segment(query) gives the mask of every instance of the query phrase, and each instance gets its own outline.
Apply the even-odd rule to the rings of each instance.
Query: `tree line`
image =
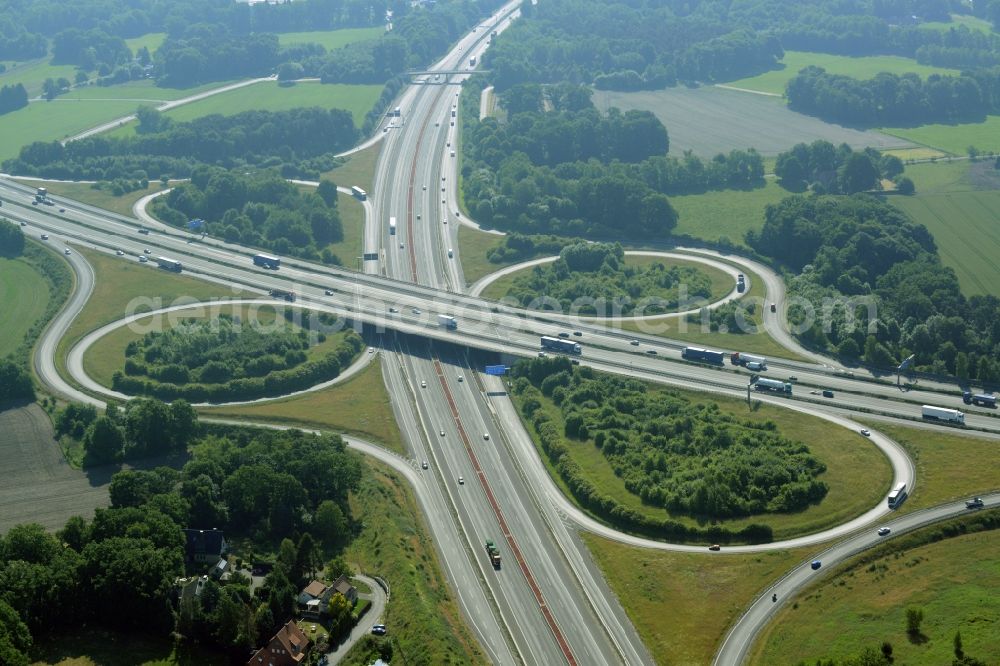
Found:
[[[870,126],[907,125],[975,120],[1000,110],[1000,67],[976,70],[957,76],[929,75],[925,81],[913,73],[899,75],[883,72],[868,80],[859,80],[849,76],[830,74],[820,67],[810,66],[802,70],[787,83],[786,92],[790,108],[839,123]]]
[[[191,457],[180,471],[162,466],[148,471],[124,471],[113,475],[110,487],[111,508],[97,510],[92,521],[73,516],[55,536],[47,533],[38,525],[17,525],[0,539],[0,659],[7,665],[25,664],[34,636],[55,635],[88,625],[160,637],[177,636],[181,641],[206,645],[246,660],[247,650],[268,640],[294,613],[298,591],[324,564],[333,576],[348,572],[340,553],[351,538],[354,525],[347,496],[360,482],[364,468],[338,436],[228,428],[207,429],[194,421],[194,433],[188,441]],[[251,592],[249,578],[236,571],[227,582],[205,581],[199,595],[179,595],[173,581],[185,573],[183,528],[222,529],[228,542],[246,543],[249,566],[254,550],[276,553],[263,585]],[[156,415],[173,407],[142,400],[119,416],[116,408],[97,419],[125,420],[128,429],[140,411]],[[146,443],[159,434],[150,428],[141,435]]]
[[[228,168],[253,166],[279,168],[286,177],[315,177],[336,165],[334,154],[354,144],[359,136],[351,114],[343,110],[312,107],[278,111],[247,111],[231,116],[209,115],[186,122],[166,122],[157,111],[147,110],[140,114],[150,119],[139,125],[136,136],[118,137],[95,136],[64,144],[57,141],[32,143],[23,147],[17,157],[4,162],[4,168],[11,172],[42,177],[79,180],[112,180],[116,178],[145,178],[149,179],[190,177],[197,166],[207,164]]]
[[[915,354],[913,369],[994,385],[1000,381],[1000,367],[995,352],[1000,341],[1000,300],[994,296],[963,296],[955,272],[941,263],[933,237],[923,225],[915,224],[899,209],[866,194],[847,197],[797,195],[767,207],[762,230],[746,234],[748,244],[763,255],[773,257],[791,270],[790,293],[810,301],[818,312],[824,298],[836,298],[843,306],[833,307],[829,323],[818,317],[800,336],[815,347],[891,371],[910,354]],[[810,313],[798,306],[789,309],[790,322],[804,326]],[[869,305],[877,316],[871,321]]]
[[[504,297],[514,300],[524,307],[533,307],[547,310],[557,306],[559,311],[587,316],[629,315],[634,312],[637,304],[642,303],[646,315],[675,311],[683,299],[708,299],[711,295],[711,281],[705,273],[693,267],[667,266],[660,262],[640,267],[626,265],[624,251],[619,243],[582,243],[568,244],[561,249],[559,258],[550,264],[535,266],[528,274],[516,277]]]
[[[326,180],[321,181],[315,192],[304,192],[284,178],[270,172],[245,173],[208,167],[194,169],[189,182],[179,184],[167,195],[155,200],[152,210],[157,217],[176,227],[185,228],[191,219],[204,219],[204,231],[228,241],[267,249],[283,255],[289,255],[332,263],[341,263],[327,246],[343,239],[343,229],[338,207],[338,193],[334,184]]]

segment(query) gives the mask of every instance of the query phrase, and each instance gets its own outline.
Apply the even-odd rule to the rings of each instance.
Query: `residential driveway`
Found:
[[[372,589],[372,594],[365,594],[359,593],[359,599],[367,599],[371,600],[371,606],[344,641],[330,650],[327,654],[327,663],[331,665],[336,664],[344,657],[357,642],[370,633],[371,627],[375,624],[380,623],[385,610],[387,595],[384,589],[372,578],[362,575],[354,575],[352,578],[362,581]],[[391,634],[392,630],[391,625],[386,633]]]
[[[31,522],[39,523],[48,530],[61,529],[70,516],[79,515],[92,519],[95,508],[109,506],[107,486],[111,475],[117,468],[99,468],[85,472],[71,468],[65,460],[55,439],[50,420],[40,406],[35,403],[0,411],[0,457],[4,469],[3,482],[0,486],[0,535],[16,524]]]

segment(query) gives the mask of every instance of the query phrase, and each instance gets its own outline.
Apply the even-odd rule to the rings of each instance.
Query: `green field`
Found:
[[[337,49],[352,43],[376,38],[385,33],[382,27],[373,27],[369,28],[350,28],[328,31],[278,33],[279,45],[283,47],[297,44],[310,43],[320,44],[329,51]]]
[[[154,81],[148,79],[137,81],[132,81],[112,86],[99,86],[93,85],[76,88],[59,97],[55,101],[72,99],[89,100],[119,100],[132,102],[135,107],[142,105],[158,105],[158,103],[175,100],[191,96],[204,91],[224,86],[232,82],[215,82],[190,88],[171,88],[157,87]]]
[[[792,194],[778,185],[775,179],[768,178],[765,187],[746,191],[738,190],[715,191],[692,195],[672,196],[669,200],[679,215],[675,233],[704,239],[713,242],[725,237],[737,245],[744,245],[744,234],[749,230],[759,230],[763,225],[765,207]]]
[[[983,122],[956,124],[931,124],[910,128],[884,128],[880,131],[908,141],[956,155],[965,155],[969,146],[975,146],[981,153],[1000,152],[1000,115],[989,115]]]
[[[992,25],[989,21],[969,15],[959,14],[951,14],[951,22],[930,22],[919,24],[920,28],[942,31],[947,31],[964,26],[974,31],[988,34],[992,32]]]
[[[748,413],[745,401],[670,387],[666,390],[680,393],[695,402],[717,402],[722,412],[755,422],[774,421],[780,433],[794,440],[804,442],[815,456],[827,465],[827,470],[816,478],[827,483],[830,489],[822,502],[799,512],[782,514],[773,513],[712,522],[735,532],[752,523],[763,523],[772,526],[775,540],[822,531],[859,515],[882,501],[889,488],[892,474],[890,465],[882,453],[868,440],[845,428],[833,427],[827,420],[764,403],[756,403],[754,411]],[[616,474],[612,465],[595,445],[563,439],[567,446],[567,455],[581,467],[583,476],[597,489],[598,495],[611,497],[624,506],[645,515],[657,518],[669,517],[691,527],[699,524],[695,519],[683,514],[673,515],[663,509],[643,503],[640,497],[628,491],[622,478]],[[571,501],[575,500],[537,441],[537,435],[529,424],[524,424],[539,448],[539,455],[545,463],[554,481]],[[548,397],[542,399],[543,408],[562,433],[564,420]]]
[[[581,536],[656,663],[674,666],[703,666],[709,664],[727,629],[763,588],[810,555],[815,549],[803,548],[748,555],[707,554],[664,552],[628,546],[584,532]]]
[[[344,109],[351,113],[358,127],[381,93],[382,85],[322,84],[318,82],[303,82],[282,88],[277,82],[268,81],[226,92],[164,112],[169,117],[180,122],[189,121],[195,118],[213,114],[231,115],[250,110],[280,111],[294,108],[315,106]]]
[[[361,486],[350,498],[351,514],[363,520],[359,532],[347,547],[344,558],[355,570],[384,578],[391,589],[383,621],[388,626],[394,650],[393,664],[463,665],[488,663],[470,630],[442,572],[440,558],[409,485],[389,469],[373,461],[367,461],[368,468],[362,478]],[[340,662],[349,666],[366,666],[375,662],[374,655],[363,654],[363,641]]]
[[[128,47],[135,54],[143,47],[147,48],[151,55],[155,53],[158,48],[162,45],[166,38],[166,33],[158,32],[160,33],[148,33],[139,37],[125,40]]]
[[[44,81],[48,78],[65,78],[72,82],[75,76],[76,68],[72,65],[51,65],[49,57],[17,63],[7,63],[7,70],[0,74],[0,86],[9,85],[24,84],[30,98],[40,95]]]
[[[380,444],[402,455],[406,455],[406,450],[392,410],[391,402],[382,380],[379,361],[376,360],[363,370],[342,383],[320,390],[294,397],[270,401],[254,405],[202,408],[198,411],[205,416],[241,419],[249,421],[265,421],[305,427],[326,429],[354,434]]]
[[[955,633],[960,631],[964,652],[981,663],[996,664],[1000,658],[997,628],[1000,616],[1000,529],[956,537],[899,551],[890,540],[877,551],[879,558],[869,554],[840,567],[797,596],[794,602],[786,605],[766,628],[750,663],[765,665],[773,664],[814,663],[821,658],[845,659],[868,647],[878,650],[884,640],[892,643],[894,663],[933,666],[952,663]],[[919,608],[924,614],[920,637],[912,639],[906,634],[906,609]]]
[[[369,192],[373,191],[373,181],[375,168],[382,146],[382,142],[378,142],[365,149],[352,154],[344,164],[322,174],[321,178],[331,180],[339,186],[349,188],[356,185]]]
[[[675,266],[686,268],[695,268],[708,276],[711,282],[711,295],[705,302],[713,302],[720,299],[731,291],[734,285],[733,279],[727,274],[720,270],[695,261],[680,260],[651,256],[626,256],[624,264],[628,267],[636,267],[645,268],[655,263],[662,263],[668,268]],[[523,277],[533,270],[532,266],[515,272],[498,279],[489,285],[482,293],[483,298],[494,300],[499,300],[507,295],[515,280]],[[700,300],[687,307],[700,307]],[[639,295],[632,300],[641,300],[646,295]]]
[[[467,285],[471,285],[483,277],[513,263],[509,262],[497,264],[489,262],[486,256],[486,251],[503,244],[503,236],[484,232],[462,225],[458,231],[458,248],[464,278]]]
[[[83,101],[57,101],[48,102],[35,102],[22,109],[0,116],[0,161],[17,156],[22,147],[35,141],[50,141],[63,139],[102,123],[134,112],[138,104],[128,101],[87,102]]]
[[[830,73],[850,76],[857,79],[869,79],[881,72],[900,74],[911,72],[919,75],[924,78],[931,74],[958,74],[959,70],[922,65],[909,58],[894,56],[875,56],[853,57],[811,52],[795,51],[785,51],[785,56],[780,62],[781,68],[750,77],[728,82],[724,85],[780,95],[784,95],[786,83],[802,69],[808,66],[820,66]]]
[[[343,239],[336,243],[331,243],[328,247],[341,261],[343,266],[352,269],[356,268],[356,257],[361,256],[364,250],[364,208],[361,203],[349,195],[338,193],[338,209],[341,220],[343,232]]]
[[[968,296],[979,294],[1000,295],[1000,180],[1000,172],[993,168],[992,161],[971,163],[964,161],[942,164],[928,164],[911,166],[907,170],[917,185],[917,194],[910,197],[892,197],[888,200],[904,211],[917,222],[925,225],[934,236],[942,262],[956,271],[963,293]]]
[[[0,257],[0,359],[16,350],[23,341],[25,335],[36,320],[43,315],[49,301],[49,288],[44,276],[23,259],[9,259]]]

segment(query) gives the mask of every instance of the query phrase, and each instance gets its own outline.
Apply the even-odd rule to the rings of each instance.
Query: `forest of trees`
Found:
[[[912,182],[903,175],[905,167],[901,159],[893,155],[884,155],[871,148],[855,152],[846,143],[836,147],[826,140],[817,140],[809,144],[801,143],[777,156],[774,169],[781,185],[790,191],[799,192],[808,187],[816,193],[849,194],[882,189],[881,179],[894,180],[898,190],[904,194],[912,194],[915,190]]]
[[[849,76],[830,74],[820,67],[812,66],[803,69],[787,83],[786,94],[791,109],[839,123],[868,126],[914,125],[976,120],[982,120],[987,114],[1000,112],[1000,67],[976,70],[957,76],[929,75],[925,81],[913,73],[898,75],[883,72],[868,80],[859,80]]]
[[[770,527],[757,523],[737,532],[716,526],[703,529],[687,526],[670,518],[652,519],[598,492],[570,453],[576,447],[597,447],[629,491],[647,504],[661,507],[673,514],[720,519],[801,510],[825,498],[827,485],[817,477],[825,471],[825,464],[811,454],[805,444],[783,437],[773,422],[757,423],[736,418],[721,411],[717,405],[695,403],[675,392],[625,377],[599,373],[570,363],[567,357],[548,357],[517,362],[513,369],[513,391],[524,419],[536,433],[546,455],[578,500],[586,507],[619,526],[653,532],[667,539],[770,540]]]
[[[298,589],[326,563],[333,576],[348,572],[339,554],[352,537],[353,521],[347,496],[360,482],[364,467],[338,436],[228,428],[205,431],[194,419],[187,442],[191,457],[180,471],[162,466],[148,471],[124,471],[113,475],[110,487],[111,508],[97,510],[92,522],[73,516],[56,535],[46,533],[40,525],[17,525],[0,538],[0,661],[13,666],[29,663],[26,657],[34,636],[65,632],[87,625],[165,638],[173,634],[185,641],[211,646],[245,662],[248,649],[264,642],[293,615]],[[251,592],[247,576],[236,572],[226,583],[207,582],[199,595],[179,604],[172,582],[185,573],[183,528],[220,528],[230,542],[241,542],[275,554],[274,567],[261,586]],[[96,423],[107,423],[123,437],[140,442],[149,449],[154,438],[175,425],[161,417],[173,408],[143,399],[120,415],[115,408],[97,417],[88,432],[97,431]]]
[[[313,107],[278,111],[247,111],[231,116],[209,115],[186,122],[169,122],[156,111],[148,109],[139,114],[151,119],[138,127],[136,136],[120,137],[93,136],[63,145],[58,141],[32,143],[22,148],[18,157],[4,162],[4,169],[21,174],[52,178],[84,180],[112,180],[116,178],[141,178],[152,179],[189,177],[198,165],[208,164],[230,168],[247,166],[279,169],[285,177],[313,178],[337,165],[333,154],[354,145],[359,135],[349,111]]]
[[[340,260],[326,247],[343,239],[336,187],[331,181],[322,180],[315,192],[304,191],[276,174],[268,172],[245,173],[207,167],[194,169],[190,181],[178,185],[167,195],[156,200],[152,210],[161,219],[174,226],[185,229],[189,220],[201,218],[205,223],[204,230],[214,236],[251,246],[265,248],[280,254],[339,264]]]
[[[711,279],[695,267],[666,266],[662,261],[639,267],[626,265],[624,251],[620,244],[580,242],[563,247],[557,260],[550,264],[536,266],[527,274],[515,278],[504,298],[514,300],[522,306],[548,310],[558,307],[558,311],[586,316],[630,315],[638,304],[643,307],[641,314],[650,315],[676,311],[682,301],[711,298]]]
[[[793,196],[767,208],[763,229],[747,234],[747,243],[763,255],[773,257],[795,273],[789,282],[791,295],[807,299],[819,313],[825,298],[851,299],[849,307],[834,307],[829,324],[819,317],[800,335],[804,341],[820,349],[837,353],[847,359],[860,359],[872,366],[891,370],[910,354],[915,354],[914,369],[978,381],[988,386],[1000,383],[1000,362],[996,361],[1000,344],[1000,300],[994,296],[963,296],[954,270],[941,264],[934,239],[924,226],[913,223],[904,213],[889,204],[866,194],[847,197],[819,196]],[[789,309],[790,323],[804,327],[809,315],[800,305]],[[869,325],[869,304],[878,315],[873,331]]]
[[[570,83],[544,87],[532,84],[514,86],[499,96],[507,117],[505,124],[491,117],[478,122],[479,91],[485,83],[481,77],[467,83],[463,97],[463,195],[472,215],[480,223],[525,234],[655,239],[667,237],[676,224],[676,214],[666,195],[729,188],[744,189],[763,186],[763,159],[754,151],[735,150],[706,162],[688,152],[680,159],[666,156],[670,141],[666,130],[656,117],[646,112],[610,110],[605,116],[594,110],[588,89]],[[543,105],[553,110],[542,112]]]

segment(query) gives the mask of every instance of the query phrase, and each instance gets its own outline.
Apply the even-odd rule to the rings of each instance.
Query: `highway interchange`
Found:
[[[186,272],[258,294],[272,288],[295,290],[301,306],[326,310],[373,325],[384,355],[384,377],[411,460],[379,453],[413,484],[460,605],[491,661],[503,664],[652,663],[651,657],[574,531],[578,526],[638,546],[707,553],[703,547],[665,544],[617,532],[583,514],[565,498],[548,476],[499,379],[483,375],[471,362],[467,347],[518,356],[536,355],[539,335],[569,330],[569,324],[552,314],[530,314],[465,294],[457,241],[457,158],[451,157],[458,127],[451,124],[461,80],[454,77],[447,85],[411,85],[400,98],[404,114],[381,136],[383,146],[366,210],[365,252],[379,253],[380,261],[363,262],[362,274],[285,259],[279,272],[264,272],[249,263],[254,250],[161,227],[141,237],[135,220],[72,201],[59,201],[60,208],[29,205],[33,189],[0,178],[4,214],[33,234],[136,257],[145,249],[183,261]],[[770,377],[798,377],[793,398],[757,394],[756,399],[814,413],[846,428],[860,428],[849,416],[860,412],[876,420],[918,420],[921,403],[956,407],[956,389],[928,382],[902,392],[893,381],[854,376],[796,344],[780,317],[764,308],[766,330],[781,344],[809,361],[770,360]],[[585,351],[581,361],[595,368],[739,397],[746,395],[747,372],[676,362],[681,342],[609,328],[594,322],[576,322]],[[66,256],[77,277],[77,288],[36,349],[35,364],[39,377],[55,390],[75,400],[96,401],[77,387],[87,385],[79,363],[68,364],[74,384],[59,375],[54,362],[56,345],[93,290],[94,273],[87,262],[74,252]],[[716,664],[739,664],[756,634],[777,608],[769,595],[787,598],[818,575],[806,563],[767,589],[733,628],[716,657]],[[833,530],[781,543],[725,548],[730,553],[839,541],[821,555],[825,569],[879,540],[871,526],[890,513],[884,504]],[[737,257],[690,249],[686,253],[734,267],[764,282],[768,302],[785,303],[782,279],[766,266]],[[461,40],[432,70],[461,70],[471,54],[480,55],[490,31],[506,27],[506,19],[494,18]],[[870,439],[890,457],[896,481],[916,485],[914,467],[900,447],[876,431]],[[906,515],[889,523],[897,533],[965,512],[963,503]],[[965,407],[968,426],[996,437],[1000,423],[989,410]],[[505,562],[498,572],[490,566],[482,546],[487,538],[501,543]],[[451,314],[459,321],[456,332],[438,328],[437,313]],[[810,394],[810,388],[835,390],[835,401]],[[389,236],[388,217],[397,217],[398,232]],[[352,445],[373,454],[375,448],[352,440]],[[997,507],[1000,498],[990,495],[986,504]]]

